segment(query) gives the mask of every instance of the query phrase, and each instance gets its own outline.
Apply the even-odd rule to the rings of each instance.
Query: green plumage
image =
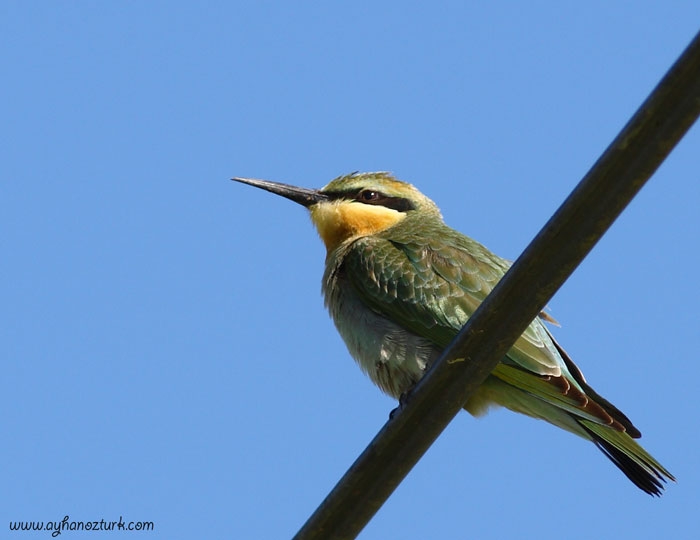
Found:
[[[353,356],[376,384],[395,398],[410,390],[430,364],[450,342],[508,269],[509,263],[480,244],[445,225],[436,205],[412,186],[398,181],[386,173],[366,173],[341,177],[315,192],[262,181],[241,180],[292,199],[308,207],[328,249],[323,285],[327,305],[337,327]],[[641,435],[628,418],[589,386],[578,368],[553,338],[540,319],[535,319],[465,408],[474,414],[481,414],[493,403],[544,420],[592,441],[640,488],[650,494],[659,495],[664,481],[673,477],[666,469],[633,440]],[[342,216],[362,217],[364,210],[367,214],[367,222],[383,223],[383,228],[366,233],[339,232],[361,230],[361,226],[345,227]],[[314,213],[322,205],[337,209],[342,205],[366,205],[347,207],[352,212]]]

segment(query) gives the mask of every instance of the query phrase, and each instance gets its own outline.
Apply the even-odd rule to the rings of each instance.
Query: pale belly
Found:
[[[431,342],[407,331],[380,315],[364,306],[351,290],[349,293],[339,280],[333,290],[331,298],[327,294],[326,301],[335,324],[350,353],[360,366],[383,391],[397,399],[415,385],[426,369],[441,353]]]

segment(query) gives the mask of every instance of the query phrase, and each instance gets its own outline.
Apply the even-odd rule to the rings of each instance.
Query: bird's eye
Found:
[[[378,192],[370,190],[362,190],[359,195],[361,200],[366,201],[373,201],[379,199],[380,195]]]

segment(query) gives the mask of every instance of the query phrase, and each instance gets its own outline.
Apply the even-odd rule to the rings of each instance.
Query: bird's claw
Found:
[[[398,407],[394,408],[390,413],[388,418],[393,419],[396,413],[404,408],[408,402],[410,392],[406,392],[402,393],[399,398],[399,402]]]

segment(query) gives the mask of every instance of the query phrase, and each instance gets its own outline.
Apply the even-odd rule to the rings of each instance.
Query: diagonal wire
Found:
[[[346,539],[356,537],[509,349],[516,340],[602,236],[676,145],[700,114],[700,32],[687,48],[616,138],[484,301],[450,345],[411,392],[407,401],[385,425],[295,536],[297,540],[318,539]]]

